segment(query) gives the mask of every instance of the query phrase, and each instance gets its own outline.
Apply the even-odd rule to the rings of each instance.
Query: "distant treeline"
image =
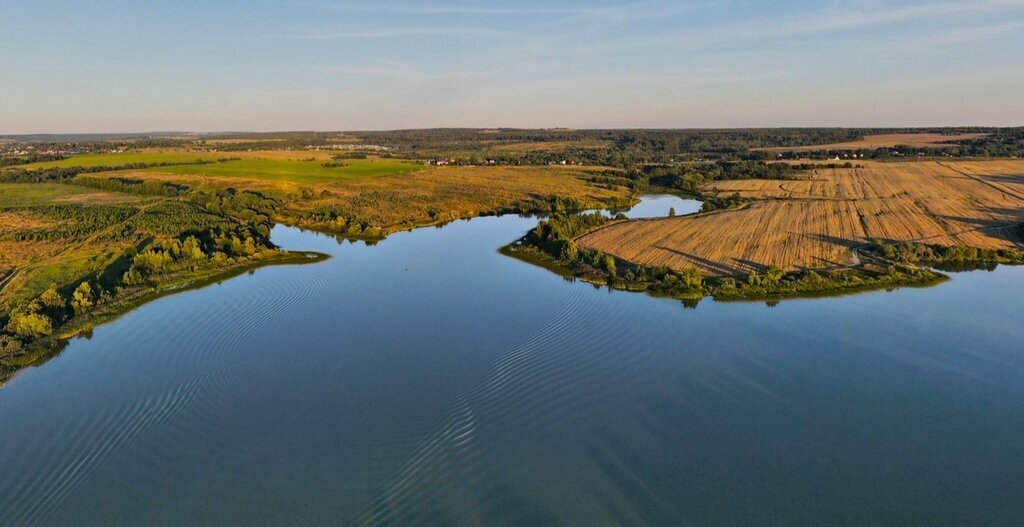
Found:
[[[381,155],[421,159],[455,159],[458,164],[486,164],[490,161],[501,164],[539,165],[572,161],[582,164],[632,168],[643,164],[714,160],[763,160],[792,157],[823,159],[856,153],[859,158],[880,159],[918,154],[991,157],[1024,157],[1024,128],[958,127],[954,128],[763,128],[741,129],[494,129],[490,130],[457,128],[359,132],[290,132],[213,134],[198,136],[120,138],[99,136],[76,136],[73,142],[34,142],[38,149],[74,149],[82,152],[101,151],[116,147],[132,148],[180,146],[190,144],[225,151],[272,149],[296,150],[357,140],[365,144],[385,146],[392,150]],[[755,149],[839,143],[857,140],[866,135],[936,133],[949,135],[981,132],[987,136],[962,142],[948,148],[901,147],[839,151],[826,150],[793,154],[766,152]],[[503,149],[506,145],[560,143],[533,150],[529,148]]]
[[[375,132],[348,132],[368,143],[392,147],[404,155],[415,157],[431,157],[451,155],[457,158],[472,155],[505,163],[542,164],[570,159],[587,164],[626,167],[632,167],[642,163],[659,163],[689,160],[723,159],[736,160],[766,160],[777,156],[766,152],[752,151],[757,148],[797,146],[853,141],[867,135],[902,133],[989,133],[990,137],[972,141],[974,150],[991,150],[1005,139],[1021,133],[1022,129],[1005,129],[974,127],[960,128],[856,129],[822,128],[745,129],[629,130],[571,130],[565,129],[537,130],[507,129],[488,130],[470,129],[440,129]],[[504,144],[563,142],[568,143],[564,151],[536,151],[510,152],[495,148]],[[608,142],[609,148],[576,148],[572,142]],[[1001,151],[1008,152],[1012,149],[1004,144]]]
[[[24,156],[14,156],[0,157],[0,167],[6,167],[24,165],[32,163],[62,160],[67,158],[66,156],[54,154],[31,154]]]
[[[668,164],[652,164],[643,166],[637,170],[650,184],[663,187],[675,188],[695,195],[703,185],[711,181],[723,180],[762,179],[791,180],[795,178],[799,173],[816,169],[832,169],[855,168],[852,162],[838,163],[769,163],[762,161],[733,161],[719,160],[715,162]]]
[[[770,152],[754,152],[764,159],[829,159],[850,157],[881,160],[923,156],[924,157],[1024,157],[1024,128],[1002,128],[984,131],[988,136],[964,140],[941,147],[927,147],[904,145],[898,145],[890,147],[866,148],[847,150],[831,150],[827,149],[811,151],[768,153]]]

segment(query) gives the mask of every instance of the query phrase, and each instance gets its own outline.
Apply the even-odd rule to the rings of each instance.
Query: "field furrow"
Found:
[[[1007,161],[864,163],[857,168],[816,170],[799,181],[751,180],[713,182],[703,189],[710,194],[729,195],[735,193],[758,200],[745,208],[684,217],[621,222],[579,237],[580,246],[602,251],[641,265],[667,265],[673,269],[695,268],[711,275],[734,275],[763,270],[773,264],[787,269],[828,268],[857,264],[852,248],[874,241],[915,242],[948,246],[963,245],[988,249],[1021,248],[1018,225],[1024,221],[1024,161]]]

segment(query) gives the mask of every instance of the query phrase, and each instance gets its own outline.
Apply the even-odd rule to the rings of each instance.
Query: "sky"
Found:
[[[1024,0],[918,1],[840,0],[821,2],[794,0],[623,1],[297,0],[195,1],[190,0],[104,1],[0,0],[0,134],[171,131],[359,130],[442,127],[691,128],[695,127],[1024,125]]]

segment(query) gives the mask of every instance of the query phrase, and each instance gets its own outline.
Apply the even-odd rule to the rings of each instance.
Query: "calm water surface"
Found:
[[[499,255],[496,250],[534,226],[534,218],[482,218],[392,236],[373,247],[278,226],[273,238],[286,248],[323,251],[334,257],[317,265],[266,268],[210,287],[159,299],[97,329],[90,339],[77,339],[57,358],[21,373],[0,392],[0,525],[216,525],[503,524],[1012,525],[1024,517],[1024,331],[1021,321],[1024,269],[1001,267],[993,272],[961,273],[940,287],[781,303],[724,304],[706,300],[692,310],[675,301],[596,288]]]

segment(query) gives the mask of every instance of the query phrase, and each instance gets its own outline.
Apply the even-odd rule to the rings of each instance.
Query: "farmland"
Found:
[[[1008,161],[868,163],[861,168],[816,170],[799,180],[749,180],[712,182],[703,189],[708,195],[738,195],[756,200],[743,208],[683,217],[614,223],[579,237],[579,247],[602,251],[627,261],[648,266],[666,266],[673,269],[696,269],[711,276],[727,276],[764,271],[774,265],[786,270],[836,268],[858,264],[856,248],[874,241],[907,242],[944,246],[964,246],[988,249],[1020,249],[1019,224],[1024,221],[1024,161]]]

